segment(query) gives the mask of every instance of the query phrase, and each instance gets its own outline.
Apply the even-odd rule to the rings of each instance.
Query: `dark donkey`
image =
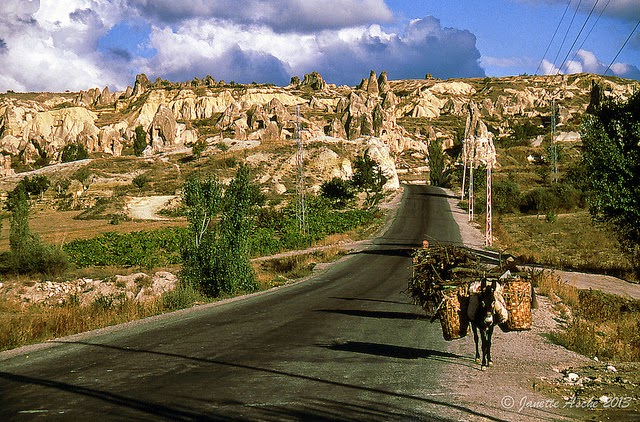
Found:
[[[498,283],[494,280],[489,283],[484,278],[481,283],[479,293],[471,295],[468,311],[468,316],[473,330],[476,352],[475,360],[480,364],[480,358],[478,336],[479,331],[481,341],[482,353],[481,369],[485,370],[493,364],[491,356],[491,348],[492,336],[495,325],[501,322],[501,318],[496,309],[496,291],[498,288]]]

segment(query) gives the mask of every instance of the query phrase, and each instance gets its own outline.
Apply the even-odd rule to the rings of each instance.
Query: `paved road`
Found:
[[[32,420],[44,417],[63,420],[266,420],[398,420],[421,418],[436,420],[445,418],[466,419],[480,415],[449,399],[438,385],[439,374],[464,359],[447,351],[438,323],[430,324],[404,293],[410,269],[410,250],[426,238],[459,242],[459,232],[449,212],[444,192],[430,187],[408,187],[394,226],[369,249],[346,258],[311,279],[295,285],[237,301],[164,316],[109,333],[60,342],[56,346],[0,360],[0,420]]]

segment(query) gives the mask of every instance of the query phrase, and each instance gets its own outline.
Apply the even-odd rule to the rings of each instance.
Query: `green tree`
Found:
[[[597,220],[609,223],[616,234],[635,269],[637,275],[640,275],[640,92],[636,92],[626,101],[610,98],[602,98],[597,92],[592,95],[592,104],[588,107],[591,112],[584,119],[582,132],[584,173],[587,177],[588,201],[592,217]]]
[[[355,194],[353,190],[353,187],[350,182],[339,177],[335,177],[330,180],[323,182],[321,186],[321,195],[330,201],[335,208],[344,208],[349,202],[355,198]]]
[[[21,182],[8,196],[6,204],[6,208],[12,213],[10,227],[10,233],[9,237],[10,249],[13,256],[21,256],[29,250],[32,237],[29,224],[29,194]]]
[[[208,145],[205,139],[199,139],[192,147],[192,153],[196,160],[199,160],[206,149]]]
[[[382,191],[387,179],[384,175],[379,164],[368,155],[356,157],[353,163],[354,173],[351,180],[354,187],[366,193],[366,205],[373,208],[382,198]]]
[[[201,178],[197,176],[188,179],[183,188],[183,202],[187,208],[190,236],[183,253],[183,265],[182,276],[185,281],[207,295],[216,297],[241,291],[255,291],[258,286],[249,259],[249,240],[252,230],[256,207],[262,200],[258,190],[250,181],[248,167],[242,165],[226,190],[215,178]]]
[[[24,188],[28,195],[37,195],[42,196],[49,188],[51,183],[48,177],[44,175],[36,175],[32,177],[26,176],[20,183]]]
[[[135,156],[142,156],[143,153],[147,146],[146,133],[142,126],[137,126],[135,129],[135,136],[133,146]]]
[[[232,180],[224,195],[224,210],[220,225],[220,255],[219,270],[225,279],[220,279],[220,284],[226,287],[229,293],[240,291],[255,291],[258,287],[254,272],[249,259],[250,249],[249,239],[254,225],[255,208],[261,201],[261,196],[257,195],[259,191],[252,187],[249,168],[243,165],[238,168],[236,177]]]
[[[492,187],[492,205],[494,210],[499,213],[510,213],[518,211],[521,198],[520,188],[516,182],[510,178],[511,179],[494,181]]]
[[[43,244],[37,235],[32,233],[29,226],[29,196],[23,180],[8,196],[5,207],[12,213],[11,219],[9,240],[10,244],[10,253],[4,257],[9,261],[4,263],[3,267],[7,270],[19,273],[32,273],[37,272],[54,275],[60,274],[68,268],[69,264],[66,254],[59,248]]]
[[[442,145],[442,140],[437,139],[430,142],[428,146],[428,160],[430,169],[429,176],[431,185],[436,186],[446,186],[445,160],[445,156]]]

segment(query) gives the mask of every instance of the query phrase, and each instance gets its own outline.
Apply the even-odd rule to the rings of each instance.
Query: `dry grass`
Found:
[[[201,295],[188,287],[178,285],[176,289],[150,301],[142,303],[126,298],[122,295],[98,296],[91,305],[81,306],[79,297],[73,297],[65,303],[53,306],[41,304],[28,304],[6,296],[0,298],[0,328],[0,351],[87,331],[136,320],[166,312],[189,307],[208,300]],[[148,283],[148,279],[137,280],[140,286]]]
[[[640,361],[640,301],[627,299],[593,290],[580,290],[561,281],[559,277],[551,272],[542,272],[535,279],[537,283],[538,292],[551,298],[555,305],[555,309],[565,321],[564,330],[552,334],[552,339],[563,346],[586,356],[615,361]]]
[[[50,307],[42,305],[25,305],[3,297],[0,301],[0,324],[3,328],[0,332],[0,351],[20,346],[104,327],[142,318],[160,313],[162,309],[162,303],[160,299],[147,304],[142,304],[128,300],[111,300],[114,298],[94,302],[91,306],[83,307],[75,303],[70,303],[58,306]]]
[[[310,275],[317,264],[335,261],[346,254],[345,250],[336,246],[324,250],[308,253],[292,255],[282,258],[277,258],[258,262],[254,266],[259,284],[265,289],[278,286],[283,285]]]
[[[566,214],[558,215],[556,223],[549,222],[544,217],[528,216],[501,216],[499,220],[494,222],[494,229],[499,239],[499,245],[507,252],[520,257],[525,262],[542,264],[560,269],[564,268],[588,271],[603,272],[614,275],[629,275],[633,269],[627,257],[620,252],[619,245],[613,234],[600,227],[595,226],[587,211],[582,211],[572,214]]]

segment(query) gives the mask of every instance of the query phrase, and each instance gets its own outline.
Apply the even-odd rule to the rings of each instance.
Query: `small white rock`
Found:
[[[611,372],[617,373],[617,369],[613,366],[612,365],[608,365],[606,369]]]
[[[602,404],[605,404],[609,402],[610,401],[610,397],[609,397],[605,395],[604,395],[600,397],[599,400]]]
[[[569,373],[567,376],[568,381],[572,383],[574,383],[578,381],[580,377],[579,376],[578,374],[574,373]]]
[[[597,362],[599,361],[599,360],[597,356],[596,356],[592,359]]]

